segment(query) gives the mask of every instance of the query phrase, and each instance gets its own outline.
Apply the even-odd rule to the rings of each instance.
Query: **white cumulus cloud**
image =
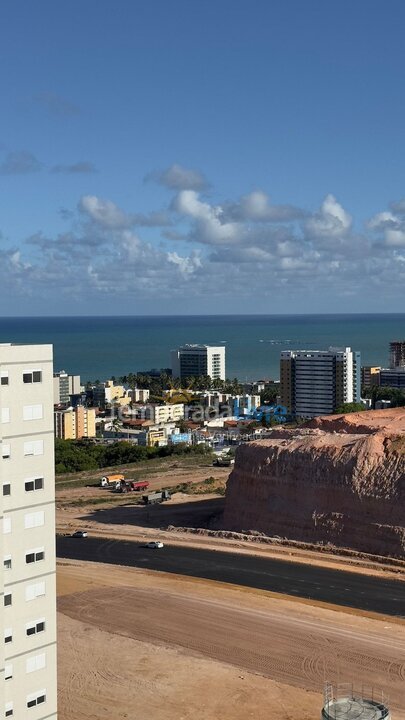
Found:
[[[317,238],[324,238],[329,240],[346,234],[352,226],[352,218],[344,209],[332,194],[328,194],[325,198],[318,213],[315,214],[307,220],[305,224],[307,232],[310,236]]]

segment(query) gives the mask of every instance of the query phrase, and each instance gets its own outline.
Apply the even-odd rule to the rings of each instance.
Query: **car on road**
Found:
[[[145,544],[145,547],[151,549],[160,549],[164,547],[164,543],[160,541],[152,541]]]
[[[73,538],[87,538],[88,534],[87,531],[77,530],[79,531],[75,531],[72,535]]]

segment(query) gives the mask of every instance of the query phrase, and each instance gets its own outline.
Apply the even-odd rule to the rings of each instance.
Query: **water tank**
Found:
[[[386,698],[382,692],[378,692],[373,688],[363,688],[356,690],[351,683],[342,683],[338,684],[326,683],[324,691],[324,704],[321,716],[322,720],[391,720]]]

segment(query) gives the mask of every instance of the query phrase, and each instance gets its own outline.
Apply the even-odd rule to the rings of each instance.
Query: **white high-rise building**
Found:
[[[343,404],[360,401],[360,383],[361,373],[360,352],[352,351],[350,347],[342,348],[331,348],[323,351],[315,350],[285,351],[281,352],[280,367],[280,384],[281,404],[287,408],[288,413],[301,417],[311,417],[330,414]]]
[[[0,665],[2,696],[0,700],[0,716],[30,720],[55,720],[57,715],[56,644],[56,590],[53,403],[53,370],[51,345],[23,345],[0,344],[0,460],[2,487],[1,526],[0,536],[3,567],[1,589],[2,596],[1,611],[3,633],[2,654]]]
[[[173,376],[181,378],[204,376],[209,376],[212,380],[219,379],[226,380],[225,359],[225,346],[219,346],[202,345],[192,344],[187,344],[176,350],[171,350],[172,372]]]

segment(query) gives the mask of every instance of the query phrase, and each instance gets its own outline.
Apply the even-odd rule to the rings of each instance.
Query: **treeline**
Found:
[[[377,401],[382,400],[386,400],[390,401],[392,407],[405,407],[405,390],[390,387],[378,386],[362,387],[362,397],[371,399],[372,408],[374,408]]]
[[[136,388],[149,389],[151,395],[160,398],[165,391],[172,389],[178,389],[198,391],[203,390],[219,390],[225,393],[240,394],[243,392],[243,385],[237,378],[224,380],[218,379],[213,380],[208,376],[191,377],[181,379],[172,377],[168,372],[163,372],[158,376],[153,376],[145,374],[139,374],[132,373],[119,377],[114,376],[111,378],[114,382],[122,384],[132,389]],[[86,385],[89,389],[92,385],[101,385],[100,379],[93,382],[89,380]]]
[[[107,467],[138,462],[151,459],[173,455],[181,455],[192,454],[203,455],[212,452],[206,446],[202,445],[189,446],[183,443],[162,447],[146,447],[133,444],[125,441],[104,445],[81,441],[55,439],[55,470],[57,474],[101,469]]]

